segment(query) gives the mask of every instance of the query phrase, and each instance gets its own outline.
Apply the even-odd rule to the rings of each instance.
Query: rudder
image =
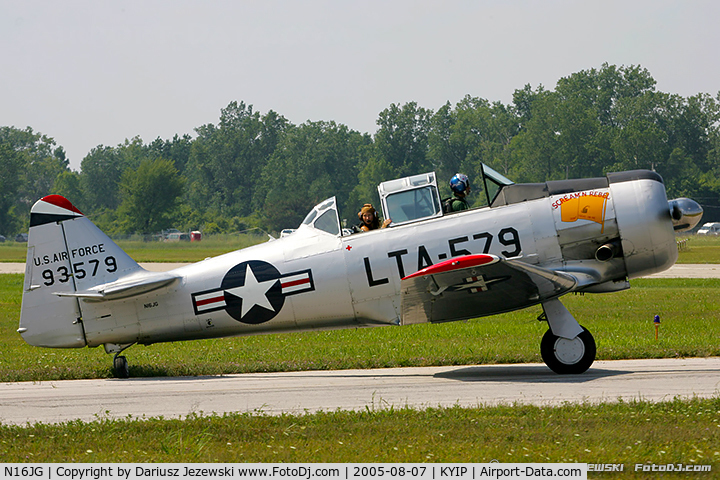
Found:
[[[27,343],[37,346],[67,348],[78,348],[86,345],[82,322],[82,303],[76,298],[61,295],[90,289],[94,286],[111,282],[135,272],[144,270],[65,198],[58,195],[50,195],[41,199],[32,207],[19,332]]]

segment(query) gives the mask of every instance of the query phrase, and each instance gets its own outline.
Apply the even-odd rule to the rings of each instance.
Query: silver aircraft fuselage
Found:
[[[677,260],[675,230],[692,228],[700,219],[703,210],[690,199],[667,200],[662,179],[652,171],[614,173],[601,178],[528,184],[503,183],[488,207],[443,215],[433,173],[387,182],[379,187],[385,213],[394,217],[390,227],[356,234],[342,229],[334,197],[317,205],[294,234],[164,273],[146,272],[65,198],[55,195],[38,200],[32,211],[19,333],[30,345],[65,348],[105,346],[106,351],[118,354],[129,345],[289,331],[450,321],[490,315],[541,303],[550,328],[540,347],[547,364],[558,373],[580,373],[589,367],[595,356],[594,339],[557,300],[568,292],[605,293],[629,288],[629,279],[663,271]],[[128,372],[124,356],[119,366]]]
[[[591,190],[580,193],[606,198],[604,215],[600,222],[580,219],[565,223],[561,217],[563,205],[572,196],[564,194],[497,207],[466,211],[422,222],[339,237],[305,224],[290,236],[206,260],[174,271],[182,280],[174,285],[139,298],[116,300],[113,304],[87,303],[82,310],[88,347],[108,343],[148,343],[307,329],[319,329],[355,326],[401,324],[401,279],[428,266],[459,255],[488,253],[560,271],[586,272],[597,277],[596,286],[666,270],[676,261],[677,250],[663,185],[655,180],[643,179],[612,184],[606,189]],[[242,288],[229,281],[232,275],[248,278],[248,265],[258,285],[239,308],[230,316],[226,300],[197,306],[197,295],[225,297],[225,292],[239,287],[227,297],[243,298]],[[596,250],[610,240],[621,237],[624,256],[601,261],[594,258]],[[306,272],[309,281],[292,290],[282,286],[285,278],[301,275]],[[280,279],[279,285],[268,285],[275,277]]]

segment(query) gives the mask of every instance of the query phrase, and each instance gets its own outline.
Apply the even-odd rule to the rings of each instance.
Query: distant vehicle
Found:
[[[167,240],[170,234],[175,233],[183,233],[178,230],[179,229],[173,228],[169,228],[171,229],[162,230],[159,236],[161,241],[166,240]]]
[[[0,235],[0,243],[4,242],[6,241],[6,237],[5,237],[2,235]]]
[[[714,236],[720,235],[720,222],[709,222],[711,223],[706,223],[698,230],[697,235]]]
[[[171,242],[180,241],[190,241],[191,239],[190,234],[186,233],[178,232],[173,232],[168,234],[165,241]]]
[[[15,242],[28,242],[28,234],[26,233],[18,233],[15,238]]]

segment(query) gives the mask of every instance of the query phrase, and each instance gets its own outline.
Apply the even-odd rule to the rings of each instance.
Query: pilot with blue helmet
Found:
[[[470,191],[470,182],[468,176],[461,173],[457,173],[449,180],[450,187],[453,193],[453,197],[448,198],[443,201],[443,209],[444,213],[450,213],[469,209],[469,205],[466,198]]]

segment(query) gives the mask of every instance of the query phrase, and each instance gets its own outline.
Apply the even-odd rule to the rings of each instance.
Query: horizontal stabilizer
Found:
[[[568,274],[530,265],[519,261],[509,261],[494,255],[468,255],[454,258],[426,268],[402,279],[401,287],[403,324],[452,321],[492,315],[528,307],[560,296],[572,290],[578,282],[576,278]]]
[[[79,298],[88,301],[106,301],[126,298],[147,293],[172,284],[180,278],[179,276],[163,272],[150,272],[144,271],[114,282],[95,286],[88,290],[72,292],[56,292],[55,295],[62,297],[70,297]]]

